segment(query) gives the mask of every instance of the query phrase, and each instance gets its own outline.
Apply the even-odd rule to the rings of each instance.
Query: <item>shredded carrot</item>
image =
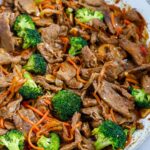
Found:
[[[18,113],[21,118],[21,119],[25,121],[31,125],[32,125],[36,124],[30,120],[26,117],[24,116],[18,111]],[[39,130],[39,129],[36,125],[35,128],[38,132]]]
[[[74,61],[70,58],[68,58],[67,61],[73,65],[76,70],[77,76],[77,80],[83,83],[87,83],[87,81],[83,80],[80,76],[80,67],[77,66]]]
[[[113,122],[117,123],[117,121],[114,114],[112,107],[110,110],[111,117],[113,121]]]
[[[101,101],[97,94],[96,93],[95,91],[93,94],[93,95],[97,101],[97,103],[101,105],[100,101],[101,103]]]
[[[35,149],[36,150],[45,150],[42,148],[38,147],[34,145],[33,144],[31,141],[31,136],[33,129],[44,121],[47,116],[49,112],[48,110],[43,116],[36,124],[32,126],[28,134],[28,142],[31,148]]]
[[[3,129],[5,128],[4,123],[4,119],[2,118],[0,118],[0,128],[4,128]]]
[[[4,67],[0,65],[0,68],[5,75],[8,75],[10,73],[4,68],[2,68]]]
[[[82,23],[77,19],[75,18],[76,23],[80,25],[83,29],[88,29],[96,31],[98,30],[86,24]]]
[[[64,50],[63,48],[64,54],[67,50],[67,46],[68,48],[69,41],[68,37],[60,36],[59,38],[61,39],[64,44]]]
[[[54,5],[46,4],[41,7],[44,9],[46,8],[55,9],[55,6]]]
[[[125,18],[124,22],[127,26],[128,25],[132,23],[128,20],[126,19]]]
[[[131,83],[138,84],[138,83],[135,79],[127,77],[126,80]]]

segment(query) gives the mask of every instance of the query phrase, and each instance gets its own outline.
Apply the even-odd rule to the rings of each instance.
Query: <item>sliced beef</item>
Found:
[[[130,54],[137,65],[140,65],[144,63],[145,62],[145,58],[142,54],[140,49],[140,45],[139,45],[135,43],[131,42],[125,38],[121,38],[123,39],[120,39],[119,43],[120,47],[121,47],[125,50]]]
[[[10,119],[17,110],[19,110],[21,101],[22,101],[22,96],[21,98],[12,102],[11,102],[6,106],[0,108],[0,117],[3,117],[5,119]]]
[[[146,93],[150,94],[150,76],[146,75],[145,74],[142,78],[141,82],[142,86],[146,92]]]
[[[46,43],[41,43],[37,45],[37,47],[42,56],[46,59],[48,63],[52,64],[56,63],[64,61],[63,60],[63,54],[62,50],[61,50],[50,45]]]
[[[83,83],[82,83],[76,80],[78,79],[74,78],[72,79],[68,82],[65,83],[67,84],[69,88],[74,89],[81,89],[83,87]]]
[[[112,44],[117,45],[118,44],[118,40],[117,37],[113,36],[109,36],[106,34],[102,32],[99,32],[98,35],[98,39],[99,39],[101,43],[108,44]]]
[[[32,110],[24,108],[21,108],[17,114],[16,112],[13,116],[13,121],[17,129],[21,131],[26,135],[29,131],[31,127],[31,126],[32,125],[27,122],[23,120],[22,119],[19,114],[20,113],[23,117],[24,116],[30,120],[34,123],[38,122],[37,121],[37,119],[35,115]]]
[[[104,0],[84,0],[85,3],[89,5],[97,7],[103,5],[104,4]]]
[[[0,131],[0,135],[3,135],[7,133],[9,131],[6,129],[2,129],[1,127]]]
[[[65,62],[63,63],[62,63],[57,73],[57,78],[58,78],[66,82],[66,83],[72,81],[70,80],[76,76],[76,69],[69,63]]]
[[[139,13],[139,12],[136,11],[136,9],[131,9],[128,11],[127,12],[125,16],[125,18],[133,22],[141,23],[142,22],[144,23],[145,22],[141,16]],[[143,21],[144,21],[144,22],[143,22]]]
[[[21,56],[15,56],[17,57],[12,56],[7,52],[3,49],[0,48],[0,65],[4,65],[13,63],[16,64],[20,62],[21,60]]]
[[[27,12],[29,14],[35,14],[39,12],[38,7],[36,5],[34,0],[15,0],[15,4],[17,8],[20,8],[18,9],[24,13],[25,12]]]
[[[47,43],[49,43],[57,39],[60,33],[60,29],[61,29],[59,25],[55,24],[51,24],[50,26],[42,29],[41,33],[43,40]]]
[[[59,149],[61,150],[72,150],[77,147],[78,143],[79,142],[72,142],[72,143],[64,145]]]
[[[35,79],[35,82],[42,86],[45,90],[48,90],[56,92],[61,90],[63,88],[59,87],[58,87],[54,85],[50,84],[46,81],[45,77],[41,76],[37,76],[33,79]]]
[[[14,43],[11,31],[10,30],[9,21],[7,17],[8,16],[3,15],[5,14],[0,14],[0,48],[3,48],[8,51],[13,51],[14,49]]]
[[[93,19],[90,23],[90,25],[94,27],[95,29],[100,30],[98,29],[106,30],[107,28],[107,27],[104,22],[103,22],[98,19]]]
[[[86,47],[82,48],[81,54],[82,54],[83,59],[86,66],[86,67],[91,68],[92,67],[96,67],[97,65],[97,59],[95,55],[90,49],[88,46],[84,46]]]
[[[98,104],[96,99],[88,98],[84,98],[82,101],[84,107],[91,107],[99,105]]]
[[[98,93],[101,98],[111,107],[116,111],[120,113],[124,116],[130,118],[131,116],[131,115],[130,111],[134,109],[134,101],[130,100],[129,100],[125,97],[115,88],[114,84],[107,82],[109,81],[103,80],[99,89],[98,88]],[[98,84],[94,83],[94,88],[97,89],[97,85]]]
[[[91,130],[88,122],[86,122],[82,124],[82,129],[81,129],[83,133],[86,138],[89,138],[91,134]]]
[[[52,24],[52,22],[51,18],[47,17],[49,18],[44,17],[43,19],[43,17],[38,19],[35,18],[34,20],[34,17],[32,18],[34,22],[37,26],[41,27],[50,26],[48,25]]]
[[[108,61],[110,62],[106,62],[103,67],[100,73],[100,80],[104,79],[108,79],[107,80],[112,82],[117,79],[118,79],[119,75],[126,70],[126,63],[123,61]]]

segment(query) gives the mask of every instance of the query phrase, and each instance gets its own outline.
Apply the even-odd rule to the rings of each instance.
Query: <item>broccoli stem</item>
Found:
[[[19,143],[18,142],[14,143],[12,145],[12,143],[6,147],[10,150],[20,150],[19,146],[18,148]]]
[[[110,140],[105,139],[103,140],[100,138],[94,143],[96,150],[101,150],[110,145],[111,145],[111,144]]]

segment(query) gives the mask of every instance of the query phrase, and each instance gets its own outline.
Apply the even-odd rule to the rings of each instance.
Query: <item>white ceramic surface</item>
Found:
[[[144,129],[142,130],[136,131],[134,135],[133,134],[133,138],[132,143],[124,150],[150,150],[150,146],[149,148],[148,143],[147,144],[148,147],[147,148],[142,148],[145,146],[142,146],[142,147],[138,149],[138,147],[147,139],[150,134],[150,120],[147,120],[150,118],[150,114],[147,118],[141,120],[141,121],[143,124],[144,125]],[[125,7],[124,3],[128,4],[134,8],[136,8],[144,17],[147,22],[148,26],[148,30],[150,34],[150,0],[122,0],[119,4],[119,5],[121,8]],[[104,0],[110,3],[113,3],[113,0]],[[2,0],[0,0],[1,3]],[[150,137],[149,140],[150,142]]]

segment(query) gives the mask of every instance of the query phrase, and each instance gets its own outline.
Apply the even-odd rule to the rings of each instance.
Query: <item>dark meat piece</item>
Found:
[[[112,82],[117,79],[118,79],[120,73],[121,74],[126,68],[126,63],[123,61],[108,61],[110,62],[106,62],[103,67],[100,73],[100,80],[104,79],[104,78]]]
[[[98,73],[101,71],[102,67],[103,66],[98,66],[100,67],[92,68],[81,68],[81,74],[84,78],[89,79],[91,76],[93,72]]]
[[[60,33],[60,29],[61,29],[59,25],[55,24],[51,24],[50,26],[42,29],[41,31],[42,39],[47,43],[53,42],[53,41],[57,39]]]
[[[21,131],[25,134],[27,134],[29,131],[32,125],[25,121],[21,119],[20,115],[18,114],[20,113],[23,117],[24,116],[30,120],[34,123],[36,123],[38,121],[35,115],[32,110],[24,108],[21,108],[17,114],[16,112],[13,116],[13,121],[17,129]]]
[[[21,56],[15,56],[17,57],[12,56],[3,49],[0,48],[0,65],[2,65],[14,63],[16,64],[20,62],[21,60]],[[8,43],[8,42],[7,41],[7,43]]]
[[[56,92],[61,90],[63,88],[59,87],[58,87],[54,85],[50,84],[46,81],[45,77],[41,76],[37,76],[33,79],[35,79],[35,82],[42,86],[45,90],[48,90]]]
[[[6,121],[5,119],[4,124],[5,128],[9,130],[14,129],[15,129],[14,123],[13,123],[9,121]]]
[[[6,129],[2,129],[1,127],[0,131],[0,135],[3,135],[7,133],[9,131]],[[2,149],[1,148],[1,150],[2,150]]]
[[[9,103],[8,105],[1,108],[0,109],[0,117],[3,117],[5,119],[10,119],[17,110],[19,110],[21,101],[22,101],[22,97],[19,98],[19,99]]]
[[[85,63],[86,67],[92,68],[90,67],[96,67],[97,65],[97,59],[95,55],[90,49],[88,46],[84,46],[86,47],[82,48],[82,51],[81,51],[83,59]]]
[[[117,37],[113,36],[109,36],[109,37],[104,33],[103,32],[99,32],[98,37],[100,41],[101,42],[105,44],[112,44],[117,45],[118,43],[118,41]]]
[[[90,42],[92,43],[90,44],[95,44],[97,42],[98,36],[97,32],[92,32]]]
[[[29,14],[35,14],[39,12],[38,7],[36,5],[34,0],[15,0],[15,4],[18,9],[19,7],[19,10],[23,12],[27,12]]]
[[[62,51],[60,49],[53,47],[50,45],[46,43],[41,43],[37,45],[37,47],[42,56],[46,59],[48,63],[53,64],[58,62],[62,62],[63,60],[62,56],[63,57]]]
[[[60,148],[60,150],[72,150],[77,147],[78,143],[79,142],[73,142],[69,144],[67,144],[65,145]]]
[[[5,16],[3,15],[5,14],[1,14],[0,17],[0,47],[3,48],[8,51],[13,51],[14,49],[14,43],[11,31],[10,30],[9,22],[7,17]]]
[[[89,5],[97,7],[103,5],[104,4],[104,0],[84,0],[85,3]]]
[[[96,121],[101,120],[103,120],[103,117],[101,115],[101,111],[99,107],[97,106],[93,107],[90,107],[81,109],[81,112],[86,115],[90,117],[91,118]]]
[[[34,20],[34,17],[32,18],[34,22],[37,26],[43,27],[48,26],[51,24],[53,23],[51,22],[53,22],[51,18],[42,17],[42,18],[37,19],[35,18]]]
[[[137,65],[140,65],[144,63],[145,59],[144,55],[143,57],[140,49],[140,45],[139,45],[135,43],[131,42],[125,38],[121,38],[123,39],[120,39],[119,43],[120,47],[121,47],[129,53],[132,57]]]
[[[72,81],[70,80],[76,76],[76,70],[70,63],[64,62],[63,62],[60,67],[60,68],[57,73],[57,78],[58,78],[66,82],[66,83],[70,81]]]
[[[96,99],[88,98],[84,98],[82,101],[84,107],[91,107],[99,105],[98,104]]]
[[[117,33],[116,32],[112,24],[110,16],[110,12],[108,12],[106,11],[104,15],[104,20],[106,24],[108,27],[109,31],[113,34]]]
[[[141,82],[142,86],[144,89],[146,93],[150,94],[150,76],[146,75],[145,74],[142,78]]]
[[[132,22],[141,23],[141,22],[145,23],[145,22],[143,18],[139,13],[139,12],[136,11],[136,9],[131,9],[128,11],[127,12],[125,16],[125,18],[131,21]]]
[[[134,101],[130,100],[129,100],[123,96],[121,92],[117,91],[119,90],[115,88],[114,84],[108,82],[104,80],[103,80],[99,89],[98,88],[98,93],[103,100],[111,107],[116,111],[120,113],[124,116],[130,118],[131,116],[130,110],[133,110],[134,108]],[[97,89],[97,84],[95,83],[93,84],[95,89]]]
[[[91,130],[88,122],[82,124],[82,129],[81,129],[83,133],[86,138],[89,138],[91,134]]]
[[[107,26],[103,23],[105,22],[103,22],[98,19],[92,19],[92,22],[91,20],[90,25],[94,27],[95,29],[99,29],[106,30]]]

